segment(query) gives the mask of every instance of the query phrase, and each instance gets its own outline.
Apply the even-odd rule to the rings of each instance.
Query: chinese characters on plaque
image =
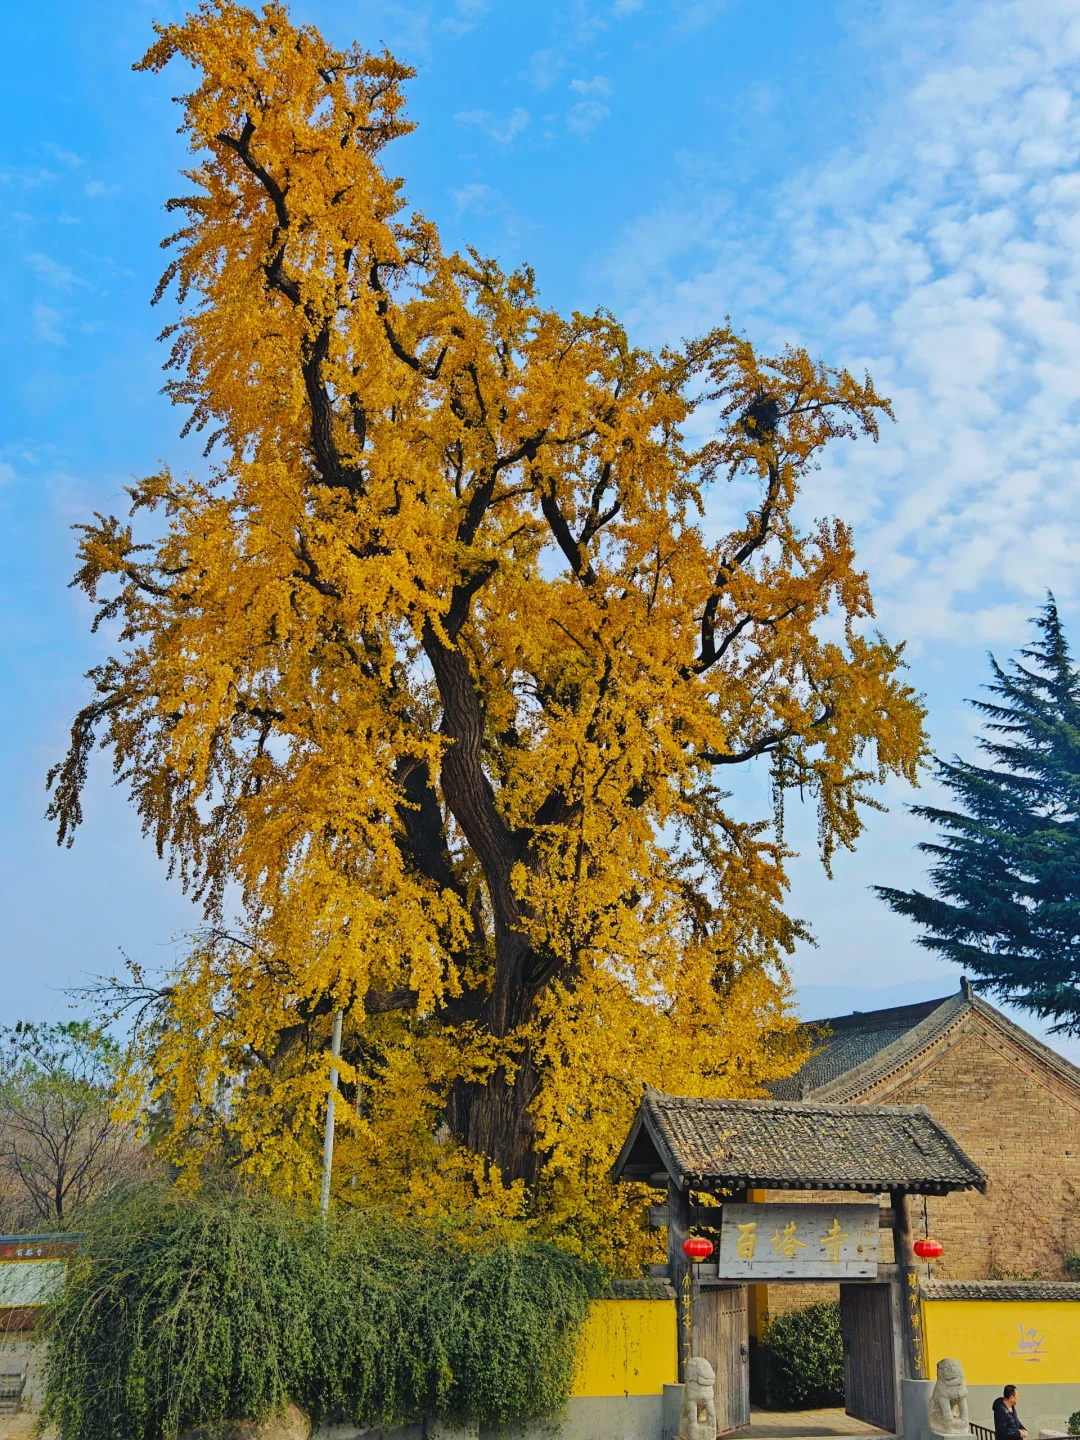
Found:
[[[724,1278],[762,1279],[788,1277],[816,1279],[874,1278],[877,1272],[879,1221],[878,1204],[773,1204],[724,1204],[717,1273]]]

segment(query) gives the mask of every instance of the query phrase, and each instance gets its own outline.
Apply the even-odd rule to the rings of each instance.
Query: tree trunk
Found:
[[[482,1022],[496,1039],[510,1036],[529,1019],[538,989],[533,972],[536,958],[520,927],[522,911],[511,881],[513,866],[525,856],[523,837],[514,833],[501,817],[481,758],[485,721],[466,658],[460,650],[446,646],[427,625],[423,645],[432,665],[444,707],[442,730],[450,742],[441,760],[440,781],[445,800],[483,869],[492,908],[495,946],[495,972],[491,991],[483,1006]],[[457,1082],[447,1104],[447,1122],[463,1143],[498,1166],[504,1181],[534,1181],[538,1166],[534,1151],[535,1123],[528,1110],[539,1089],[539,1076],[527,1046],[521,1053],[512,1082],[502,1066],[484,1083]]]
[[[527,1049],[510,1084],[505,1069],[500,1066],[486,1083],[456,1082],[448,1101],[447,1118],[456,1135],[471,1150],[482,1155],[498,1167],[504,1184],[521,1179],[528,1186],[535,1184],[540,1162],[535,1150],[536,1123],[528,1108],[539,1090],[539,1078]]]
[[[483,1083],[456,1082],[447,1103],[447,1123],[461,1142],[497,1166],[505,1183],[520,1179],[532,1186],[537,1176],[538,1158],[535,1152],[536,1124],[529,1108],[539,1091],[540,1079],[530,1045],[524,1044],[511,1080],[502,1065]],[[524,981],[532,949],[521,934],[496,926],[496,971],[492,992],[483,1010],[488,1032],[502,1039],[530,1020],[535,993]]]

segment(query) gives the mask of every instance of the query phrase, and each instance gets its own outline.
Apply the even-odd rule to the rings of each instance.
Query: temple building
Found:
[[[925,1106],[988,1177],[985,1195],[973,1190],[924,1199],[911,1218],[917,1236],[926,1232],[944,1245],[944,1254],[933,1266],[935,1280],[1063,1280],[1080,1278],[1080,1070],[1005,1017],[962,981],[959,993],[944,999],[813,1022],[806,1027],[821,1038],[813,1054],[796,1074],[769,1087],[774,1098]],[[827,1296],[829,1287],[813,1287],[817,1293],[773,1286],[757,1303],[773,1312]]]

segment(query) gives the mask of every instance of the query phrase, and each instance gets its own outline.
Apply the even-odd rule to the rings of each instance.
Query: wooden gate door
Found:
[[[893,1339],[891,1288],[889,1284],[840,1284],[840,1309],[844,1358],[845,1406],[846,1414],[895,1434],[897,1422],[896,1385]]]
[[[699,1290],[694,1299],[694,1353],[710,1361],[716,1374],[716,1413],[718,1434],[724,1434],[750,1423],[749,1400],[749,1369],[747,1288],[740,1285],[715,1287]]]

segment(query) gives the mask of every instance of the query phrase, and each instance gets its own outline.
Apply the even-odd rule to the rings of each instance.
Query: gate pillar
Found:
[[[900,1292],[900,1335],[903,1378],[908,1379],[924,1379],[925,1371],[919,1281],[912,1241],[909,1194],[904,1190],[894,1190],[890,1192],[894,1253]]]
[[[676,1296],[678,1335],[678,1382],[684,1383],[685,1362],[691,1357],[694,1337],[693,1286],[690,1261],[683,1249],[683,1242],[689,1238],[690,1224],[689,1193],[680,1186],[676,1178],[668,1176],[668,1222],[667,1226],[669,1277]]]

